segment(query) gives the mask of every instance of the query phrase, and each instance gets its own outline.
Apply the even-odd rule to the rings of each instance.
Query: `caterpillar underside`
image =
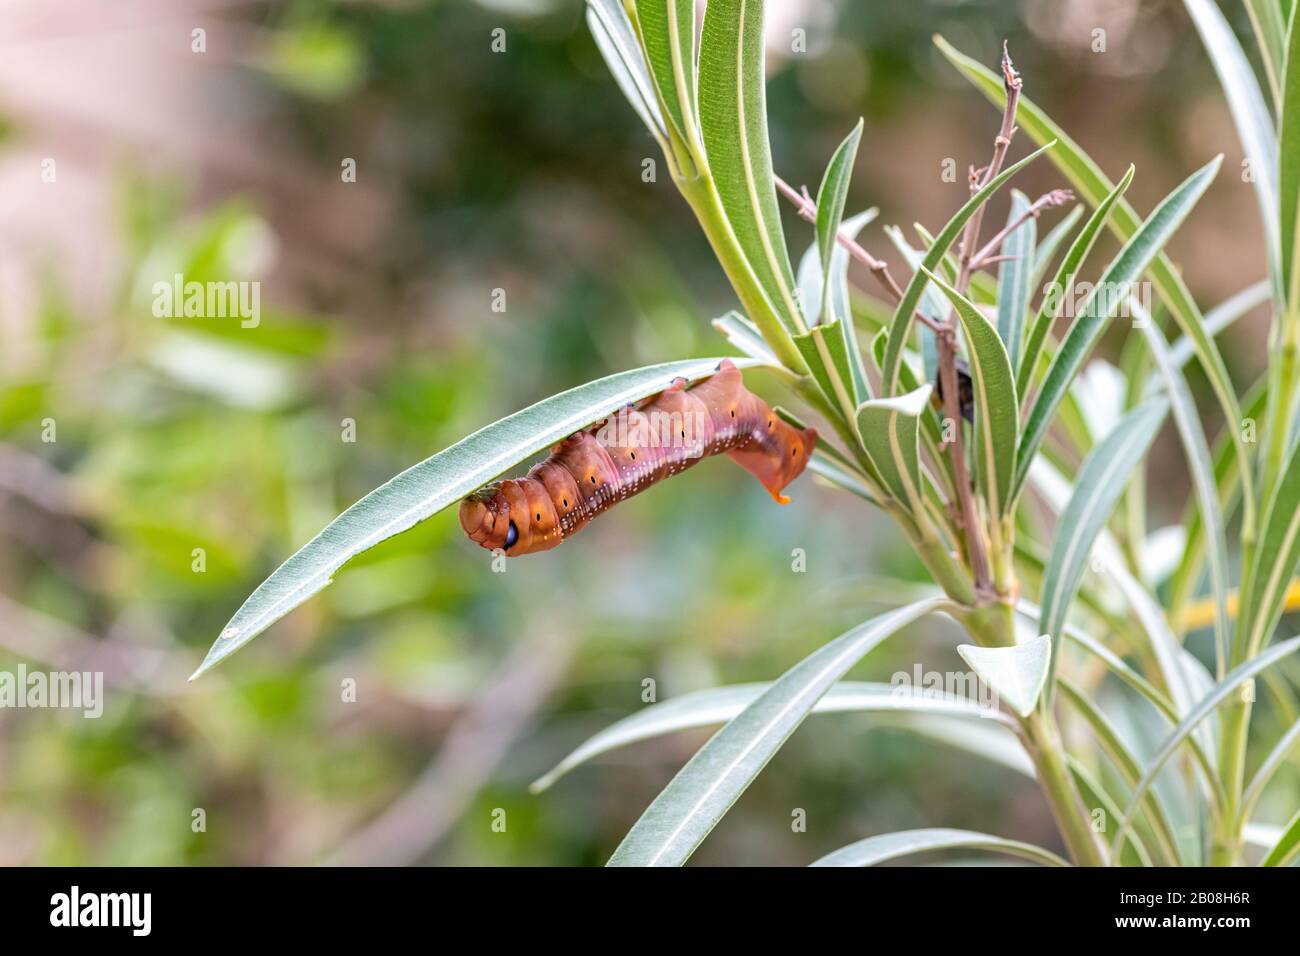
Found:
[[[468,537],[489,550],[500,549],[511,556],[551,550],[609,508],[709,456],[724,453],[757,478],[779,504],[789,501],[781,492],[805,469],[818,437],[815,428],[798,429],[781,419],[767,404],[747,390],[735,364],[725,359],[713,376],[688,390],[681,379],[640,408],[627,407],[608,419],[555,444],[547,458],[532,468],[525,477],[497,482],[470,495],[461,503],[459,519]]]

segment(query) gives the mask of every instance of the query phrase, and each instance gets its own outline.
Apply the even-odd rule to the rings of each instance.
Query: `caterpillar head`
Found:
[[[559,544],[563,536],[554,507],[543,482],[531,477],[506,480],[479,490],[462,501],[459,513],[460,523],[467,536],[486,549],[494,551],[499,549],[512,557],[551,549]]]
[[[488,486],[469,495],[460,503],[459,520],[462,528],[470,539],[490,550],[500,548],[507,551],[517,542],[518,528],[510,518],[508,507],[501,508],[503,501],[499,484]]]

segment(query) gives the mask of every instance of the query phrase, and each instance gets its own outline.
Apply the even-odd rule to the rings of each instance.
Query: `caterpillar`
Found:
[[[629,405],[611,417],[558,443],[525,477],[496,482],[473,493],[462,501],[458,519],[467,536],[485,548],[513,556],[551,550],[609,508],[707,457],[723,453],[756,477],[779,504],[789,503],[782,491],[804,471],[818,438],[815,428],[798,429],[780,418],[766,403],[745,388],[740,372],[731,360],[723,360],[714,375],[688,390],[684,379],[678,379],[640,408]]]

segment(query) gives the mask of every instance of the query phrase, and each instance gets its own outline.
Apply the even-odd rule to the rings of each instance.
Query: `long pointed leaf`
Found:
[[[842,848],[816,861],[812,866],[861,867],[870,866],[903,856],[945,849],[982,849],[1022,858],[1047,866],[1070,866],[1068,862],[1046,850],[1029,844],[972,831],[936,828],[905,831],[871,837]]]
[[[1085,204],[1076,204],[1049,232],[1034,250],[1031,278],[1031,289],[1039,286],[1058,250],[1073,231],[1086,209]]]
[[[1068,610],[1078,589],[1095,541],[1126,484],[1128,475],[1146,453],[1167,413],[1168,403],[1162,400],[1152,400],[1131,411],[1110,434],[1092,450],[1080,470],[1073,494],[1059,519],[1045,575],[1039,631],[1051,635],[1053,647],[1051,672],[1054,676]]]
[[[952,302],[958,315],[968,344],[975,409],[975,437],[973,461],[977,484],[987,501],[991,515],[1002,518],[1010,513],[1014,500],[1013,480],[1016,468],[1016,443],[1019,431],[1019,410],[1011,364],[996,330],[971,302],[931,273],[929,277]]]
[[[1269,500],[1263,519],[1257,553],[1248,580],[1244,582],[1238,621],[1238,645],[1249,654],[1262,645],[1280,619],[1286,589],[1300,561],[1300,445],[1295,445]]]
[[[1245,54],[1214,0],[1184,0],[1187,9],[1202,39],[1218,76],[1252,174],[1252,180],[1264,228],[1270,276],[1273,280],[1276,301],[1280,304],[1283,299],[1283,290],[1280,252],[1278,140],[1269,108]]]
[[[923,489],[918,446],[919,421],[928,404],[932,387],[927,384],[907,395],[864,402],[857,410],[857,426],[867,453],[878,470],[889,493],[912,514],[920,515],[923,510]]]
[[[1041,390],[1030,411],[1020,443],[1015,488],[1020,487],[1063,396],[1104,330],[1105,324],[1116,307],[1127,303],[1129,291],[1181,224],[1212,181],[1221,163],[1221,157],[1217,157],[1190,177],[1166,197],[1117,255],[1071,327],[1054,358]]]
[[[1164,741],[1135,788],[1113,843],[1116,847],[1129,828],[1137,806],[1165,764],[1189,734],[1231,694],[1240,692],[1242,686],[1247,680],[1300,648],[1300,636],[1268,647],[1257,656],[1237,667],[1215,686],[1214,690],[1203,698]]]
[[[827,314],[827,306],[832,284],[830,278],[832,263],[832,254],[838,244],[836,238],[840,228],[849,186],[864,124],[861,117],[854,128],[835,150],[825,172],[817,194],[816,207],[816,230],[819,255],[824,277],[819,311],[823,316]]]
[[[1279,172],[1280,240],[1284,290],[1288,297],[1294,321],[1300,322],[1300,305],[1297,301],[1296,276],[1296,261],[1300,247],[1300,3],[1295,3],[1292,9],[1286,40],[1285,70],[1282,82],[1282,104],[1279,137],[1280,168]]]
[[[602,730],[581,744],[550,771],[531,785],[530,790],[535,793],[545,790],[570,771],[600,755],[634,743],[689,729],[724,723],[733,719],[771,687],[770,682],[732,685],[689,693],[642,709]],[[1009,722],[998,712],[989,710],[965,698],[947,694],[938,694],[924,688],[878,683],[844,681],[834,686],[813,706],[812,714],[861,712],[876,713],[882,712],[921,713],[990,720],[1010,731]]]
[[[1181,371],[1175,366],[1163,336],[1150,316],[1134,302],[1134,310],[1139,315],[1141,329],[1170,399],[1175,421],[1184,449],[1209,548],[1212,589],[1216,608],[1215,621],[1217,672],[1221,677],[1226,670],[1229,651],[1230,628],[1227,605],[1229,588],[1226,532],[1218,495],[1213,462],[1191,393]]]
[[[1014,230],[1002,243],[1001,254],[1010,257],[999,264],[998,275],[998,330],[1009,356],[1012,368],[1018,367],[1023,345],[1030,294],[1030,283],[1033,267],[1033,254],[1037,241],[1036,219],[1031,216]],[[1029,198],[1018,190],[1013,190],[1008,219],[1008,225],[1027,211],[1031,204]]]
[[[1286,731],[1261,763],[1250,783],[1244,790],[1241,804],[1243,817],[1248,817],[1252,815],[1254,808],[1273,774],[1281,765],[1300,741],[1300,720],[1296,720]]]
[[[1271,94],[1275,101],[1280,102],[1281,98],[1280,88],[1286,53],[1285,47],[1287,26],[1280,0],[1244,0],[1252,25]]]
[[[667,128],[654,91],[653,83],[643,57],[636,35],[619,0],[588,0],[587,23],[597,47],[625,97],[663,149],[667,152]]]
[[[695,102],[695,0],[637,0],[635,7],[647,61],[662,104],[679,137],[690,144],[696,139]]]
[[[701,748],[644,812],[611,857],[609,865],[673,866],[683,864],[828,690],[869,651],[902,627],[945,605],[945,599],[929,599],[880,615],[853,629],[814,652],[772,684],[770,688],[716,734]]]
[[[759,0],[707,4],[702,31],[698,73],[700,125],[710,169],[722,207],[750,267],[774,309],[790,332],[801,331],[802,318],[794,299],[794,279],[782,231],[774,183],[768,135],[764,78],[764,4]]]
[[[1030,327],[1027,341],[1017,376],[1017,392],[1021,397],[1026,394],[1039,362],[1047,336],[1062,307],[1071,295],[1075,280],[1112,211],[1131,183],[1136,169],[1131,164],[1123,178],[1098,205],[1068,250],[1042,300],[1039,310]]]
[[[1261,862],[1261,866],[1268,867],[1287,866],[1300,852],[1300,810],[1297,810],[1288,823],[1284,826],[1283,831],[1277,842]]]
[[[625,405],[661,391],[678,377],[693,381],[711,376],[721,360],[711,358],[666,363],[618,373],[553,396],[488,426],[394,477],[347,509],[260,584],[230,620],[191,679],[213,667],[331,582],[333,574],[354,556],[424,520],[478,488],[521,461]],[[739,367],[753,366],[753,361],[743,359],[736,362]]]
[[[1095,737],[1128,786],[1134,785],[1141,776],[1141,765],[1119,732],[1089,696],[1067,679],[1060,678],[1059,686],[1065,698],[1070,701],[1092,730]],[[1146,795],[1146,807],[1152,829],[1170,866],[1182,864],[1172,824],[1157,792],[1153,790]]]

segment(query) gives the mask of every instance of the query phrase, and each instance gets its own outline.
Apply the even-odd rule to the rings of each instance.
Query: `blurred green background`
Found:
[[[49,710],[0,710],[0,864],[294,864],[299,863],[598,864],[705,735],[686,734],[616,752],[533,797],[526,785],[594,731],[642,706],[643,680],[654,679],[658,699],[720,684],[770,679],[899,591],[876,580],[922,579],[903,539],[858,501],[802,478],[783,510],[735,467],[713,461],[627,504],[558,551],[492,572],[489,555],[462,538],[452,509],[358,559],[324,592],[203,681],[184,681],[245,595],[338,512],[391,475],[516,408],[610,372],[669,359],[727,353],[707,321],[735,304],[700,232],[666,176],[644,183],[641,161],[657,153],[596,55],[577,0],[305,2],[16,0],[0,9],[0,544],[0,666],[104,670],[109,688],[102,719]],[[830,152],[860,114],[867,122],[849,206],[882,209],[863,241],[901,269],[881,224],[940,226],[964,198],[966,164],[985,163],[998,117],[932,50],[935,31],[992,65],[1006,36],[1027,88],[1114,176],[1137,163],[1130,199],[1143,211],[1217,151],[1226,170],[1171,249],[1206,308],[1262,276],[1262,242],[1239,148],[1204,53],[1179,3],[1150,0],[917,0],[907,3],[784,0],[770,5],[769,106],[777,171],[814,189]],[[697,853],[698,863],[800,864],[871,833],[922,825],[970,827],[1058,847],[1047,809],[1032,782],[894,726],[855,715],[811,718]],[[260,280],[262,323],[153,317],[151,286],[178,273],[193,281]],[[935,619],[879,649],[853,676],[880,681],[915,664],[953,671],[955,627]],[[1262,369],[1264,323],[1258,315],[1222,344],[1240,382]],[[1177,520],[1184,480],[1172,445],[1162,469],[1164,521]],[[1018,184],[1032,194],[1061,185],[1049,164],[1037,163]],[[786,216],[794,255],[811,240],[810,227]],[[774,382],[753,374],[750,386],[776,400]],[[791,572],[792,549],[806,550],[807,573]],[[807,52],[790,52],[794,28],[806,30]],[[943,160],[956,159],[958,183],[942,181]],[[506,51],[491,51],[493,29],[505,29]]]

